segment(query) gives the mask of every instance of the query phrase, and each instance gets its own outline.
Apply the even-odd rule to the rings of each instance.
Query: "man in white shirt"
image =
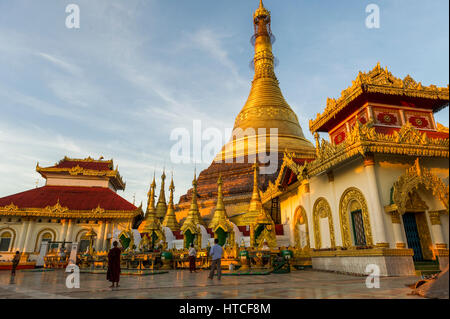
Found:
[[[223,248],[218,244],[219,240],[216,238],[214,241],[214,245],[210,248],[210,253],[212,260],[211,264],[211,268],[209,276],[210,279],[213,279],[216,268],[217,270],[218,279],[221,280],[221,260],[223,252]]]
[[[196,256],[197,253],[193,243],[191,243],[189,250],[189,269],[192,274],[193,271],[196,272],[195,262]]]

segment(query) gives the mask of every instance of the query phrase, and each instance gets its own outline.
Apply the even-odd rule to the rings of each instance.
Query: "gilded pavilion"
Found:
[[[85,159],[76,159],[65,157],[53,166],[47,167],[36,166],[36,171],[46,180],[45,186],[32,189],[16,194],[0,198],[0,253],[3,257],[18,250],[30,261],[36,260],[41,247],[41,243],[46,241],[50,243],[50,248],[60,248],[63,244],[67,250],[72,243],[78,243],[78,251],[85,252],[91,243],[94,250],[98,252],[109,250],[113,240],[118,240],[122,232],[132,229],[137,220],[142,217],[142,210],[118,195],[116,191],[125,189],[125,183],[119,173],[118,168],[114,166],[113,160],[93,159],[89,157]]]

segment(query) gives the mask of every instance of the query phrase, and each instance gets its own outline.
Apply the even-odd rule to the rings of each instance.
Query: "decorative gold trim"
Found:
[[[43,208],[16,208],[12,211],[10,204],[9,207],[0,207],[0,214],[6,216],[36,217],[65,218],[95,219],[101,218],[105,219],[115,219],[122,218],[129,219],[143,213],[140,207],[133,211],[121,210],[106,210],[100,214],[94,210],[70,210],[66,207],[61,207],[58,202],[56,205]]]
[[[36,172],[40,173],[41,175],[47,173],[67,173],[72,176],[82,175],[84,176],[107,177],[112,178],[116,181],[116,185],[118,189],[125,189],[126,184],[123,180],[118,170],[118,165],[114,170],[112,160],[108,161],[94,160],[88,157],[88,158],[83,160],[77,159],[72,159],[65,157],[60,163],[64,161],[87,162],[109,163],[110,170],[99,170],[87,169],[83,168],[78,165],[69,168],[47,167],[40,167],[38,162],[36,168]]]
[[[307,163],[305,168],[308,176],[313,176],[330,169],[339,164],[357,156],[364,156],[371,153],[381,153],[402,155],[438,157],[449,158],[449,138],[428,138],[425,132],[421,132],[416,129],[409,123],[404,124],[399,131],[394,131],[393,134],[384,134],[376,132],[372,120],[363,125],[358,121],[342,143],[335,145],[323,139],[319,142],[316,142],[316,150],[317,158],[313,162]]]
[[[321,248],[322,243],[321,242],[321,232],[320,227],[319,218],[328,218],[331,245],[331,249],[336,247],[334,229],[332,216],[331,209],[326,199],[320,196],[316,201],[313,207],[314,234],[315,240],[315,248],[317,249]]]
[[[440,214],[442,213],[439,211],[430,211],[428,212],[431,224],[432,225],[441,225]]]
[[[352,101],[364,93],[377,93],[387,95],[393,95],[436,100],[449,100],[449,88],[437,87],[435,85],[425,86],[416,82],[408,74],[403,80],[395,77],[388,71],[387,67],[383,70],[378,62],[374,69],[367,73],[360,72],[350,87],[342,91],[340,98],[336,99],[328,98],[326,108],[322,114],[318,113],[316,119],[309,122],[310,131],[314,133],[329,120],[334,117]]]
[[[406,170],[406,173],[399,178],[397,182],[394,183],[393,200],[397,207],[399,213],[402,214],[406,211],[410,193],[422,186],[432,191],[434,197],[440,200],[448,213],[449,208],[449,187],[438,177],[432,173],[429,169],[422,167],[419,163],[419,158],[417,158],[413,166]]]
[[[394,249],[390,248],[374,247],[376,248],[364,249],[357,249],[335,250],[312,250],[311,255],[312,258],[323,257],[357,257],[380,256],[413,256],[414,254],[413,249]]]
[[[351,203],[355,201],[358,203],[362,213],[364,226],[364,231],[366,239],[366,244],[369,246],[373,245],[373,240],[371,230],[370,221],[367,204],[363,194],[360,190],[354,187],[351,187],[344,191],[341,197],[339,208],[340,219],[342,239],[344,247],[348,247],[352,246],[350,226],[349,207]]]

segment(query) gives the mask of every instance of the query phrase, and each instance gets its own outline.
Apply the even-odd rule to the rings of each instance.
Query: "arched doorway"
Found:
[[[423,195],[428,193],[427,197],[431,198],[437,202],[444,206],[446,212],[448,213],[449,206],[449,186],[444,183],[444,181],[432,173],[431,170],[424,167],[419,164],[419,158],[417,158],[413,165],[393,184],[391,195],[391,203],[395,204],[397,212],[402,216],[404,231],[407,241],[408,247],[414,250],[414,254],[413,258],[416,262],[424,260],[429,260],[434,259],[432,248],[432,242],[426,214],[429,208],[419,194],[419,192]]]
[[[314,231],[315,247],[316,249],[325,248],[336,248],[335,239],[334,228],[331,210],[330,206],[325,198],[321,197],[316,200],[313,209]]]
[[[349,187],[342,195],[340,201],[339,209],[341,229],[342,239],[342,243],[344,247],[357,246],[372,246],[373,242],[370,222],[367,204],[364,196],[360,190],[354,187]]]

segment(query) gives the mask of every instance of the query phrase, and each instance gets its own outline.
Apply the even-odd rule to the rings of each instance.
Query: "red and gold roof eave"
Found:
[[[99,206],[91,210],[74,210],[61,206],[58,202],[53,206],[48,206],[44,208],[30,208],[20,207],[20,208],[13,203],[0,208],[0,215],[5,216],[35,217],[56,218],[69,218],[92,219],[129,219],[137,216],[143,214],[141,205],[134,210],[107,210],[103,209]]]
[[[421,132],[408,123],[402,126],[398,131],[388,134],[377,133],[371,122],[363,125],[360,124],[355,127],[350,135],[340,145],[334,145],[323,139],[321,144],[317,150],[318,155],[316,160],[307,164],[307,170],[308,176],[313,176],[321,173],[333,168],[358,156],[363,156],[366,154],[387,154],[419,157],[426,157],[449,158],[449,136],[448,132],[442,132],[442,138],[429,138],[426,132]]]
[[[307,165],[315,160],[315,153],[311,154],[306,157],[299,154],[293,153],[289,153],[285,150],[283,158],[283,161],[276,179],[273,183],[269,181],[269,184],[265,191],[261,193],[261,199],[263,204],[267,203],[270,200],[279,196],[284,193],[286,189],[291,187],[292,185],[300,183],[303,179],[306,172],[304,170],[307,166]]]
[[[312,133],[319,131],[328,131],[327,122],[340,118],[340,114],[355,101],[362,98],[368,99],[369,96],[379,95],[389,97],[398,97],[405,98],[411,101],[417,100],[419,105],[423,105],[427,101],[428,106],[435,112],[436,112],[447,106],[449,102],[449,86],[445,87],[438,87],[434,85],[424,86],[419,82],[418,83],[408,75],[403,80],[393,76],[386,68],[382,69],[379,64],[371,71],[367,73],[360,72],[355,80],[350,87],[341,92],[341,97],[337,100],[328,98],[325,110],[322,114],[318,113],[316,119],[309,122],[309,128]]]
[[[86,176],[104,177],[108,178],[117,190],[125,190],[126,185],[118,171],[118,166],[113,170],[113,160],[105,161],[98,160],[94,160],[89,157],[85,159],[72,159],[65,156],[63,160],[53,166],[49,167],[40,167],[38,162],[36,166],[36,171],[41,174],[42,177],[46,178],[48,173],[52,173],[68,175],[75,176],[79,175]],[[78,162],[95,162],[104,164],[108,164],[108,169],[89,169],[85,168],[78,164],[74,166],[70,167],[58,167],[63,161]]]

